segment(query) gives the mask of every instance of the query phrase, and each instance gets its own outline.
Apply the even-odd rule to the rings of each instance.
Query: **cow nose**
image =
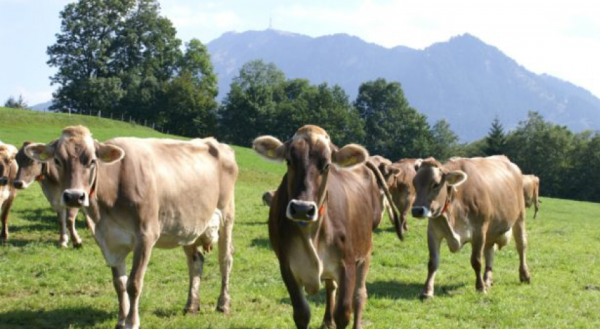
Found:
[[[308,220],[314,220],[317,212],[317,208],[315,202],[306,202],[302,201],[292,200],[289,205],[289,213],[293,219]]]
[[[423,218],[425,213],[425,207],[417,206],[413,207],[412,208],[412,216],[415,218]]]
[[[20,180],[17,180],[13,182],[13,186],[17,189],[22,189],[24,185],[24,182]]]
[[[6,177],[0,177],[0,186],[4,186],[7,185],[8,182],[8,178]]]
[[[85,197],[85,192],[81,191],[73,190],[68,190],[63,192],[63,200],[65,205],[69,207],[81,207],[84,205]]]

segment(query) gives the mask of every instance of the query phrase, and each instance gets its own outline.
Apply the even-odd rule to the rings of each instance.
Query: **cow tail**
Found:
[[[392,220],[394,224],[395,230],[397,235],[400,240],[404,240],[404,233],[403,224],[399,212],[394,203],[390,192],[381,172],[379,170],[375,165],[368,161],[367,160],[366,165],[375,175],[379,188],[382,189],[392,211]]]

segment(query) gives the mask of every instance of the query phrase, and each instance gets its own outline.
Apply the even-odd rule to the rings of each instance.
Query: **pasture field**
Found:
[[[426,221],[409,219],[409,231],[404,242],[398,241],[389,221],[385,218],[374,236],[373,260],[367,283],[369,297],[363,318],[364,328],[600,328],[600,204],[544,198],[537,220],[532,219],[532,211],[528,212],[529,251],[528,261],[532,276],[531,285],[518,283],[518,258],[513,241],[496,255],[493,288],[485,295],[475,292],[474,275],[470,265],[470,244],[457,254],[452,254],[443,245],[434,299],[422,302],[418,298],[427,274]],[[232,311],[228,316],[214,311],[220,287],[220,277],[216,250],[208,255],[200,288],[201,310],[197,316],[183,315],[188,286],[187,265],[182,250],[155,250],[146,275],[140,313],[142,328],[294,328],[290,301],[280,276],[277,261],[269,245],[266,223],[268,210],[261,202],[262,192],[277,187],[285,166],[264,161],[247,148],[235,147],[240,174],[236,190],[236,222],[234,228],[235,255],[231,283]],[[113,328],[117,319],[117,302],[109,269],[80,215],[77,226],[85,245],[80,249],[61,249],[57,248],[58,228],[55,217],[37,184],[17,195],[10,217],[10,241],[0,248],[0,328]],[[116,136],[164,136],[149,129],[124,123],[87,117],[47,114],[16,110],[0,109],[0,140],[20,146],[23,140],[46,141],[58,137],[63,126],[80,123],[87,125],[97,139],[104,140]],[[312,311],[311,329],[320,327],[324,309],[324,290],[309,299]]]

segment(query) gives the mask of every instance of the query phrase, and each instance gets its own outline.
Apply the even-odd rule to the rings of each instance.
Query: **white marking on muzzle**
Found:
[[[298,221],[306,222],[307,221],[316,221],[318,216],[317,204],[313,201],[308,202],[294,199],[291,199],[287,206],[286,213],[287,218],[291,220]],[[309,206],[313,206],[315,210],[313,215],[309,217],[305,220],[293,218],[291,211],[291,207],[292,203],[295,203],[301,205]]]

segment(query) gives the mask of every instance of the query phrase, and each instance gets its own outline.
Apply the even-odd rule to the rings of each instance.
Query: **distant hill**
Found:
[[[434,44],[421,51],[401,46],[389,48],[366,42],[354,36],[339,34],[314,38],[303,35],[269,29],[264,31],[232,32],[227,33],[207,44],[219,79],[220,99],[227,94],[231,80],[236,75],[243,64],[256,58],[275,63],[290,78],[305,78],[314,83],[340,84],[353,99],[361,83],[381,77],[400,82],[411,105],[428,116],[431,123],[443,118],[449,121],[453,130],[466,142],[483,137],[488,132],[491,122],[496,115],[507,129],[514,128],[520,120],[524,119],[529,110],[538,111],[548,120],[567,126],[575,131],[600,129],[600,100],[585,89],[551,76],[534,74],[497,49],[468,34],[452,38],[448,41]]]
[[[39,111],[48,111],[53,102],[52,101],[48,101],[46,102],[37,104],[30,107],[32,110]]]

